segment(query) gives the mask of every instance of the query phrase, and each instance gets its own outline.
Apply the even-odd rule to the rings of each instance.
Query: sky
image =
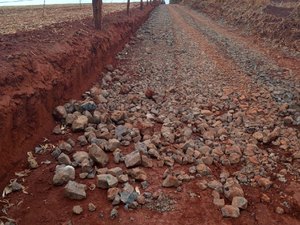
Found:
[[[0,6],[12,6],[29,5],[42,5],[44,1],[44,0],[0,0]],[[46,5],[55,4],[70,4],[79,3],[80,0],[45,0],[46,1]],[[112,3],[127,2],[127,0],[103,0],[104,3]],[[81,0],[82,3],[90,3],[93,1],[91,0]],[[140,1],[138,0],[131,0],[132,2],[136,1]],[[166,0],[166,3],[170,2],[168,1],[170,0]],[[143,0],[145,1],[147,0]]]

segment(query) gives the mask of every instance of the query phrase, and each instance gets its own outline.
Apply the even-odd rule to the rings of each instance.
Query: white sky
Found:
[[[45,0],[0,0],[0,6],[12,6],[29,5],[42,5],[44,1]],[[46,0],[46,5],[53,4],[64,4],[79,3],[79,0]],[[103,0],[104,3],[112,3],[127,2],[127,0]],[[82,3],[90,3],[93,1],[91,0],[82,0]],[[138,0],[130,0],[133,2],[140,1]],[[167,4],[169,1],[169,0],[165,0]],[[145,1],[147,0],[143,0]]]

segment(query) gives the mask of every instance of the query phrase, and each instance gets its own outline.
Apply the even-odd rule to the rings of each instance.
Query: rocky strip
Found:
[[[32,191],[35,195],[29,195],[22,208],[10,207],[9,215],[22,221],[26,207],[31,206],[31,210],[27,210],[26,219],[39,222],[46,220],[53,224],[59,213],[60,223],[69,224],[87,222],[105,224],[111,223],[164,224],[192,224],[207,221],[213,224],[229,223],[266,224],[278,222],[285,224],[298,224],[297,213],[300,206],[298,184],[300,175],[299,132],[295,123],[299,114],[288,104],[275,102],[266,84],[254,82],[252,77],[233,70],[228,74],[232,67],[221,62],[227,60],[215,56],[212,46],[201,32],[191,28],[174,6],[160,6],[134,37],[117,56],[120,64],[116,67],[109,65],[99,82],[82,94],[82,99],[68,101],[53,108],[53,116],[57,123],[51,130],[57,136],[37,146],[28,156],[28,165],[31,169],[31,175],[23,181],[20,177],[7,186],[7,199],[13,199],[11,192],[26,190],[25,183],[29,183]],[[35,199],[36,195],[46,200],[49,210],[46,219],[36,217],[33,209],[45,204]],[[47,191],[47,197],[35,188],[41,181]],[[56,195],[55,203],[50,200]],[[33,175],[40,179],[34,180]]]

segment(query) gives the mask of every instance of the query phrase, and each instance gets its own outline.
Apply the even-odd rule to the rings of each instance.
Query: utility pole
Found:
[[[46,0],[44,0],[43,3],[43,18],[45,15],[45,8]]]
[[[102,0],[92,0],[93,14],[94,21],[95,25],[95,28],[101,30],[102,26]]]
[[[141,0],[140,3],[140,10],[143,10],[143,0]]]
[[[130,13],[130,0],[127,0],[127,14],[129,17]]]

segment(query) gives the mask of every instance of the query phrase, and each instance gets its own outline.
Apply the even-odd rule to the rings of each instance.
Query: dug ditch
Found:
[[[58,23],[38,30],[7,35],[1,35],[0,40],[0,49],[1,53],[0,60],[1,67],[0,82],[0,176],[1,182],[0,187],[3,188],[10,170],[20,165],[20,161],[26,152],[32,149],[45,136],[49,135],[49,131],[54,124],[51,112],[55,106],[71,98],[76,98],[94,82],[99,79],[105,65],[114,63],[114,55],[121,50],[141,24],[147,19],[153,7],[149,6],[143,11],[136,9],[132,10],[130,18],[126,16],[125,11],[113,13],[104,18],[104,30],[99,32],[94,29],[91,18],[78,21]]]

